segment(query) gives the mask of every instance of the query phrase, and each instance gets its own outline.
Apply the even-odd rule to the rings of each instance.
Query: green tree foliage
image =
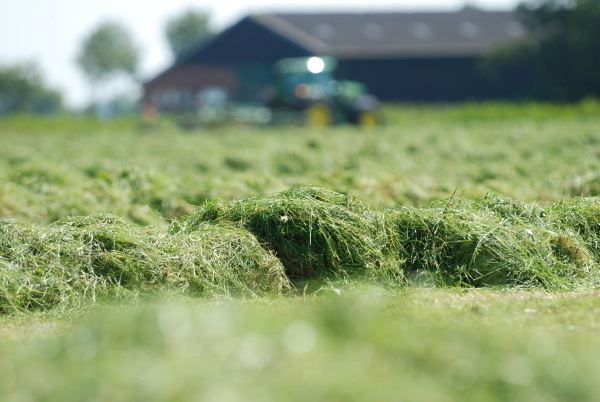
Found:
[[[189,9],[182,14],[169,20],[166,27],[166,35],[172,51],[176,59],[180,59],[184,56],[191,50],[201,45],[214,36],[209,27],[209,16],[205,12]]]
[[[600,97],[600,25],[600,0],[533,0],[519,5],[518,10],[529,33],[528,41],[500,49],[489,58],[488,62],[497,66],[508,65],[524,61],[532,64],[538,80],[538,96],[543,99],[563,101],[576,101],[589,96]]]
[[[84,40],[77,62],[85,74],[92,83],[96,83],[107,80],[120,73],[135,77],[139,58],[139,50],[135,45],[129,32],[126,28],[115,22],[107,22],[102,24]]]
[[[21,112],[44,113],[55,113],[61,110],[62,106],[62,95],[57,91],[49,89],[44,84],[39,66],[35,63],[29,62],[8,66],[0,66],[0,115],[7,113]]]

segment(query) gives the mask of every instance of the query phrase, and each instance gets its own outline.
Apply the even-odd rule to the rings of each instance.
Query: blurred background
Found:
[[[250,102],[263,101],[264,89],[272,82],[271,71],[276,61],[286,57],[331,56],[338,62],[336,74],[363,84],[380,100],[394,102],[449,102],[491,100],[541,100],[572,102],[600,95],[600,79],[596,73],[600,63],[600,3],[596,0],[541,0],[524,2],[504,0],[375,1],[366,6],[361,1],[238,1],[230,2],[177,0],[169,2],[131,0],[84,3],[67,0],[42,1],[36,0],[12,1],[0,0],[0,115],[18,112],[45,113],[74,112],[109,116],[122,113],[137,113],[149,109],[181,111],[220,101]]]

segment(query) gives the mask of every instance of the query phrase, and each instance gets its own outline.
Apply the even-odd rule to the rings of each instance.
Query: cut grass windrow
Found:
[[[350,196],[310,186],[299,186],[274,195],[232,202],[208,201],[193,214],[174,221],[168,230],[139,226],[110,215],[96,215],[65,219],[44,227],[7,220],[0,221],[0,313],[8,314],[23,311],[78,308],[99,300],[135,301],[158,291],[205,297],[252,296],[289,291],[298,281],[374,281],[391,286],[405,286],[415,278],[434,286],[510,286],[555,289],[589,288],[598,285],[600,218],[600,199],[593,197],[564,200],[545,210],[536,204],[526,204],[501,196],[486,196],[472,203],[456,198],[434,202],[421,208],[406,207],[377,211]]]
[[[180,220],[181,227],[184,231],[193,233],[198,225],[206,222],[234,224],[250,231],[275,253],[282,262],[289,277],[293,279],[307,279],[327,277],[372,276],[382,269],[393,268],[398,269],[398,264],[388,246],[388,238],[383,214],[376,212],[367,205],[351,197],[336,192],[308,186],[299,186],[272,196],[253,198],[231,203],[212,201],[206,203],[192,215]]]
[[[95,215],[60,221],[43,228],[11,221],[0,221],[0,312],[6,313],[54,308],[76,308],[99,299],[133,301],[157,291],[174,291],[178,293],[208,297],[238,295],[247,296],[282,291],[290,286],[279,261],[269,252],[260,246],[256,238],[249,232],[236,228],[206,224],[192,234],[169,235],[153,228],[134,225],[110,215]]]

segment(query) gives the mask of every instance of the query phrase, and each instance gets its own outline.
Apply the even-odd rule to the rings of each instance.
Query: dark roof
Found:
[[[345,59],[357,58],[467,56],[479,56],[498,43],[523,38],[526,33],[515,12],[487,11],[466,9],[458,12],[387,13],[349,14],[275,14],[253,15],[249,17],[270,30],[315,54],[330,55]]]
[[[274,62],[282,58],[308,56],[314,54],[296,41],[278,33],[251,17],[246,17],[220,33],[210,41],[194,51],[190,52],[188,56],[180,60],[179,64],[192,63],[230,63],[263,61]]]
[[[499,43],[525,39],[527,33],[516,12],[465,10],[454,12],[382,13],[263,14],[247,16],[223,31],[210,41],[202,45],[177,62],[172,68],[189,63],[196,64],[263,62],[271,63],[282,58],[315,55],[329,55],[341,60],[366,59],[471,58],[480,56]]]

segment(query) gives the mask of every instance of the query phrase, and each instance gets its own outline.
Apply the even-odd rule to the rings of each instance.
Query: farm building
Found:
[[[194,107],[215,97],[225,98],[232,101],[257,101],[261,89],[269,83],[273,63],[282,58],[316,55],[336,57],[339,61],[339,73],[343,78],[364,82],[382,101],[452,101],[517,98],[527,96],[532,90],[534,83],[531,67],[524,65],[512,68],[492,77],[480,67],[481,58],[498,44],[524,39],[526,32],[515,12],[494,12],[465,9],[457,12],[342,14],[274,14],[252,15],[244,18],[145,84],[143,104],[152,105],[161,110],[174,110]]]

